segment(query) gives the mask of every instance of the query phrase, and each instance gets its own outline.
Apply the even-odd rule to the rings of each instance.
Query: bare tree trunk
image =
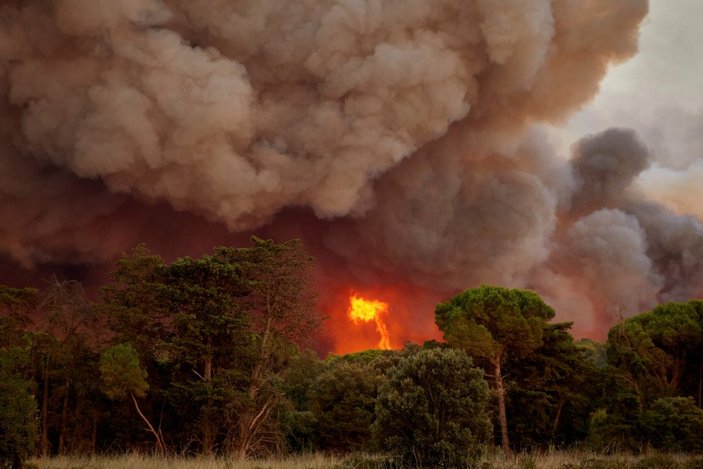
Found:
[[[670,396],[676,396],[680,381],[683,373],[684,363],[684,359],[675,359],[673,368],[672,373],[672,378],[670,384]]]
[[[557,431],[561,413],[564,403],[564,399],[560,398],[558,406],[556,415],[552,429],[552,437],[553,439],[556,434],[556,430]]]
[[[248,427],[245,422],[246,421],[250,420],[250,418],[247,411],[246,415],[242,416],[240,422],[239,429],[239,433],[237,439],[234,446],[233,455],[236,460],[244,460],[249,452],[249,443],[250,435],[248,429]]]
[[[63,403],[61,425],[59,436],[58,454],[65,454],[65,442],[68,423],[67,424],[68,418],[69,394],[70,392],[70,380],[66,380],[66,386],[65,393]]]
[[[49,452],[48,431],[48,404],[49,394],[48,390],[49,386],[49,360],[48,355],[45,357],[44,372],[43,394],[42,405],[42,421],[41,444],[42,457],[47,457]]]
[[[234,454],[237,459],[244,459],[249,455],[252,445],[252,441],[257,431],[259,425],[265,420],[271,410],[266,402],[260,409],[256,408],[243,412],[239,420],[239,430],[236,441],[234,443]],[[268,343],[271,337],[272,317],[269,315],[262,337],[261,345],[259,349],[259,356],[252,370],[250,378],[250,384],[247,393],[251,400],[256,404],[256,399],[259,392],[261,375],[263,368],[268,356]]]
[[[92,438],[91,437],[92,449],[92,454],[96,454],[97,442],[97,435],[98,417],[95,415],[93,415]]]
[[[209,398],[203,413],[202,433],[203,431],[203,454],[210,455],[213,453],[215,441],[215,429],[213,428],[212,415],[212,406]],[[203,380],[208,384],[212,379],[212,358],[208,357],[205,362],[204,369]]]
[[[246,411],[240,420],[240,425],[239,438],[234,449],[234,454],[237,459],[245,459],[255,449],[257,441],[256,438],[259,425],[267,419],[273,407],[275,401],[268,400],[260,406],[262,407],[252,410]]]
[[[503,452],[507,455],[511,454],[508,432],[505,399],[505,391],[502,374],[501,373],[501,358],[500,354],[494,361],[496,390],[498,399],[499,409],[499,420],[501,431],[501,441]]]
[[[159,433],[155,430],[153,426],[147,418],[142,412],[134,395],[130,393],[132,399],[136,409],[139,415],[155,438],[158,450],[161,455],[165,454],[165,446]]]

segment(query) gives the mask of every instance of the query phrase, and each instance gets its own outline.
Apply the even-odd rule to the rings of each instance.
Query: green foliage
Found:
[[[42,415],[40,444],[43,455],[50,451],[60,454],[84,449],[91,436],[92,426],[96,424],[100,414],[102,401],[99,387],[98,350],[100,337],[104,337],[103,323],[98,320],[94,305],[88,298],[80,282],[69,280],[60,280],[55,276],[51,276],[37,296],[37,322],[38,330],[33,336],[32,352],[33,360],[40,365],[35,368],[41,391],[38,395]]]
[[[647,450],[703,452],[703,418],[699,390],[703,388],[703,301],[664,304],[613,327],[607,346],[588,340],[574,341],[569,332],[570,324],[549,324],[554,312],[534,292],[485,286],[465,292],[437,306],[436,319],[448,343],[429,342],[395,351],[369,350],[320,360],[311,352],[300,352],[321,325],[310,281],[311,260],[298,240],[281,244],[255,238],[250,248],[218,248],[199,258],[182,257],[169,264],[140,246],[120,261],[109,285],[102,289],[98,305],[89,300],[78,282],[52,279],[40,290],[0,287],[0,466],[18,463],[37,447],[44,454],[121,451],[175,450],[184,454],[217,453],[242,457],[289,449],[296,451],[377,451],[344,460],[349,467],[490,467],[481,447],[492,436],[489,414],[500,415],[502,443],[511,433],[514,447],[520,451],[577,445],[587,437],[591,446],[606,451]],[[595,458],[570,467],[699,467],[666,455],[618,460]],[[540,466],[540,457],[523,455],[503,462],[526,467]],[[491,409],[485,376],[491,380],[497,405]]]
[[[660,397],[674,396],[679,394],[681,380],[687,364],[690,360],[700,361],[703,344],[703,318],[697,306],[697,301],[687,303],[670,303],[657,306],[652,310],[630,318],[610,330],[608,338],[608,363],[613,367],[613,371],[623,384],[637,390],[638,396],[643,406]]]
[[[38,304],[38,290],[33,288],[15,288],[3,285],[0,285],[0,312],[5,316],[13,319],[18,326],[25,326],[30,322],[27,316],[28,311],[32,310]]]
[[[340,451],[357,450],[368,445],[371,434],[371,426],[373,422],[377,391],[381,378],[373,368],[356,363],[342,360],[333,360],[327,364],[326,368],[316,379],[311,387],[309,395],[309,407],[317,423],[320,443],[325,448]]]
[[[643,426],[650,444],[656,449],[674,452],[703,452],[703,410],[696,406],[693,398],[675,397],[657,399],[650,408],[643,414]]]
[[[509,375],[511,385],[508,391],[508,413],[511,417],[509,425],[515,447],[520,450],[525,450],[555,446],[570,446],[587,437],[588,418],[599,402],[602,381],[601,371],[596,368],[589,353],[573,340],[569,333],[570,323],[545,324],[542,345],[529,355],[519,359],[515,358],[505,361],[504,370]]]
[[[591,447],[597,450],[609,452],[624,451],[639,452],[643,450],[646,442],[641,428],[641,408],[636,393],[629,389],[619,387],[610,381],[606,381],[604,385],[605,389],[609,389],[610,393],[604,401],[606,408],[600,408],[592,415],[589,426],[589,433],[588,440]]]
[[[605,343],[599,342],[589,339],[581,339],[575,342],[575,345],[581,349],[594,367],[599,370],[604,369],[607,365],[607,346]]]
[[[682,398],[686,396],[696,396],[700,407],[700,390],[703,385],[703,310],[698,300],[684,303],[671,303],[660,305],[650,311],[631,317],[611,329],[608,341],[608,366],[606,370],[606,399],[607,417],[601,426],[602,438],[595,438],[616,443],[625,448],[637,451],[645,444],[664,449],[700,450],[700,445],[693,444],[692,435],[698,435],[696,402]],[[667,412],[672,414],[670,418],[665,417]]]
[[[115,343],[131,343],[139,353],[142,359],[146,360],[156,355],[164,339],[168,337],[166,319],[169,315],[168,302],[164,302],[162,297],[164,288],[162,276],[166,266],[161,257],[151,254],[144,245],[139,245],[128,255],[123,256],[116,264],[116,269],[112,274],[112,282],[100,289],[102,301],[100,309],[107,321],[110,329],[115,335]]]
[[[506,398],[506,386],[502,366],[509,359],[522,359],[527,357],[543,344],[544,331],[548,320],[554,317],[554,311],[534,291],[488,286],[482,286],[475,289],[471,289],[455,296],[445,303],[438,304],[435,312],[436,322],[448,343],[465,351],[491,375],[498,403],[498,420],[501,431],[501,441],[504,452],[510,453]]]
[[[319,440],[318,423],[314,413],[310,411],[309,400],[309,394],[317,378],[324,369],[323,362],[311,351],[304,351],[293,358],[288,368],[283,375],[282,389],[286,398],[287,408],[283,417],[282,426],[288,447],[291,451],[311,451],[319,447]]]
[[[169,391],[169,398],[180,403],[173,408],[187,420],[198,422],[199,431],[203,436],[204,452],[211,452],[226,421],[231,420],[246,406],[247,398],[244,390],[248,386],[253,342],[248,319],[241,304],[241,298],[249,291],[242,280],[242,264],[217,253],[197,259],[182,258],[165,267],[161,274],[161,301],[166,304],[172,318],[170,339],[163,344],[172,370],[171,380],[174,385]],[[190,420],[180,409],[189,409],[192,413]]]
[[[311,260],[297,240],[280,244],[252,237],[253,246],[246,248],[217,247],[211,254],[196,258],[185,257],[168,264],[141,245],[119,262],[111,284],[102,289],[103,312],[117,341],[133,344],[149,377],[149,385],[154,389],[146,406],[146,414],[153,413],[156,406],[167,411],[163,423],[173,436],[182,441],[190,439],[194,433],[206,454],[225,447],[244,455],[277,446],[279,431],[274,417],[281,407],[280,375],[288,366],[298,347],[314,337],[321,323],[310,281]]]
[[[492,360],[505,354],[521,357],[525,356],[541,345],[544,323],[554,317],[554,310],[532,291],[488,286],[482,286],[464,292],[451,298],[448,302],[437,305],[435,314],[437,324],[444,334],[445,339],[451,344],[462,348],[474,358]]]
[[[608,429],[608,415],[606,409],[598,408],[591,416],[589,423],[589,428],[588,441],[591,447],[597,450],[611,450],[615,448],[609,448],[611,441]]]
[[[29,363],[29,341],[25,334],[18,328],[15,320],[10,317],[0,317],[0,468],[19,467],[22,463],[31,453],[35,445],[38,431],[37,420],[37,404],[32,394],[33,388],[31,381],[27,379],[27,367]]]
[[[130,344],[117,344],[104,351],[100,360],[100,371],[103,385],[102,390],[108,398],[116,400],[123,399],[131,395],[139,397],[143,397],[148,389],[147,379],[147,371],[141,368],[137,351]]]
[[[290,365],[283,376],[283,388],[286,397],[295,409],[302,410],[308,410],[309,406],[309,392],[317,378],[324,369],[324,364],[313,351],[306,350],[292,357]]]
[[[0,362],[0,467],[16,467],[30,455],[36,443],[38,427],[36,418],[37,410],[37,404],[30,390],[32,386],[30,382],[5,369],[5,364]]]
[[[424,467],[463,467],[488,439],[491,431],[487,408],[489,398],[488,387],[483,378],[483,372],[473,366],[471,359],[463,351],[437,348],[418,352],[404,357],[388,374],[388,380],[381,388],[376,409],[377,416],[376,433],[382,447],[396,454],[403,462],[403,466]]]

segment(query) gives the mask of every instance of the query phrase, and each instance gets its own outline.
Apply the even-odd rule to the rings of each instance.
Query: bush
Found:
[[[464,467],[476,461],[482,445],[487,442],[492,432],[487,406],[489,398],[488,386],[483,377],[483,371],[474,367],[470,357],[462,351],[447,349],[430,349],[404,357],[388,373],[388,380],[381,388],[376,406],[377,422],[375,428],[377,437],[383,449],[395,454],[402,467]]]
[[[317,424],[322,448],[343,451],[359,450],[367,445],[371,437],[371,426],[374,420],[374,412],[377,392],[380,376],[369,366],[337,360],[328,364],[328,368],[318,376],[313,385],[309,397],[309,404],[312,417]]]
[[[657,399],[650,409],[643,413],[643,426],[648,440],[653,447],[663,451],[682,452],[701,452],[703,448],[703,410],[697,407],[692,397],[670,397]]]

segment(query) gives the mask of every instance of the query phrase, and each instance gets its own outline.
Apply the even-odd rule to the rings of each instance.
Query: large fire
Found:
[[[382,315],[387,314],[389,308],[388,303],[376,300],[371,300],[363,298],[353,293],[349,299],[349,303],[348,316],[354,323],[375,321],[376,328],[381,337],[378,346],[381,349],[387,350],[391,349],[390,337],[387,326],[384,321]]]

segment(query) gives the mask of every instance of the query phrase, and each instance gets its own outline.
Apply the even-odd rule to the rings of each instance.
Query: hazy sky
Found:
[[[650,0],[650,14],[641,30],[640,53],[628,62],[613,67],[601,86],[601,91],[594,101],[573,117],[558,133],[565,148],[583,135],[595,133],[613,126],[635,128],[654,154],[658,164],[643,175],[641,181],[643,188],[650,194],[683,212],[703,215],[703,210],[698,202],[703,199],[703,32],[699,22],[703,17],[703,0]]]
[[[639,54],[628,62],[613,67],[602,84],[600,94],[593,102],[571,120],[567,127],[574,130],[598,131],[601,126],[622,125],[624,120],[629,124],[643,127],[655,124],[670,125],[663,117],[669,112],[700,114],[703,104],[703,30],[700,26],[700,21],[703,17],[703,0],[650,0],[650,13],[641,30]]]

